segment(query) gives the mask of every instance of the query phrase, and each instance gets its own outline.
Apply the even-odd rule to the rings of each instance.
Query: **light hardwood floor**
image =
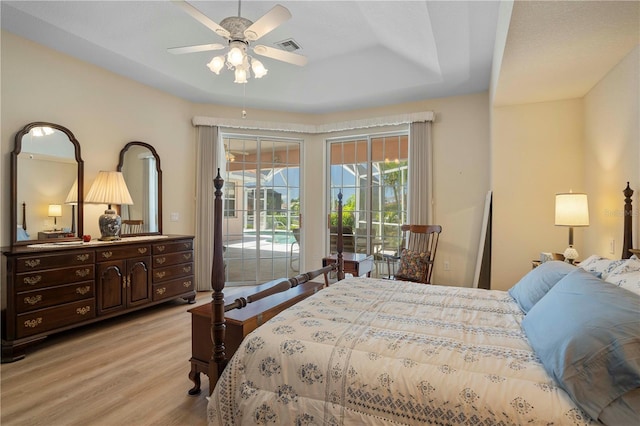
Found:
[[[25,360],[0,365],[1,387],[0,423],[4,426],[23,425],[137,425],[184,425],[197,426],[206,424],[206,396],[209,384],[206,375],[202,375],[202,394],[190,397],[187,392],[193,385],[189,378],[191,347],[191,316],[187,310],[211,300],[210,292],[199,292],[195,304],[190,305],[180,299],[51,337],[28,351]]]

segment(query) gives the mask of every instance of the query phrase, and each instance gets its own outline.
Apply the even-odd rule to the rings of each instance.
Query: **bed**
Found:
[[[640,415],[640,260],[625,255],[625,259],[611,260],[592,255],[578,267],[562,262],[546,262],[522,278],[509,292],[504,291],[427,285],[370,278],[349,278],[338,282],[288,309],[247,336],[229,363],[224,358],[224,320],[213,320],[214,353],[219,377],[207,407],[209,425],[268,424],[315,425],[534,424],[625,424],[636,421]],[[224,283],[216,281],[217,268],[214,261],[214,317],[216,299],[219,306]],[[342,248],[338,240],[338,256]]]
[[[26,218],[26,204],[24,201],[22,204],[22,224],[18,224],[17,227],[16,240],[19,241],[26,241],[30,239],[30,235],[27,231]]]

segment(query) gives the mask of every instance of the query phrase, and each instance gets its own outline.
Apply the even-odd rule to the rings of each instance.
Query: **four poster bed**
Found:
[[[625,191],[625,260],[608,260],[593,255],[578,267],[562,262],[544,262],[507,291],[428,285],[368,278],[351,278],[337,282],[280,313],[247,336],[229,362],[224,356],[224,275],[222,255],[221,195],[222,179],[216,181],[212,323],[213,353],[208,376],[216,384],[208,405],[209,425],[272,424],[320,425],[405,424],[598,424],[627,424],[640,416],[640,295],[639,281],[640,261],[630,257],[631,237],[631,189]],[[282,284],[286,288],[306,279],[305,273]],[[340,259],[337,263],[339,279],[343,277]],[[341,260],[342,244],[338,241],[338,255]],[[329,267],[310,274],[325,274]]]

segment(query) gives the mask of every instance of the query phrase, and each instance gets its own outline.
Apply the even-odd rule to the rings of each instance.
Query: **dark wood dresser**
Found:
[[[6,275],[2,281],[2,362],[11,362],[24,358],[26,347],[43,339],[52,334],[126,313],[177,298],[183,298],[193,304],[196,295],[193,262],[193,236],[164,236],[126,238],[113,242],[105,242],[44,244],[38,247],[22,246],[3,251],[3,260],[6,264]]]

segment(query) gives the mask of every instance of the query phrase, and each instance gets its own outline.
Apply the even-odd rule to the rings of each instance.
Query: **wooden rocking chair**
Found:
[[[403,242],[400,252],[394,255],[383,255],[387,262],[389,274],[388,279],[408,281],[430,284],[438,242],[439,236],[442,230],[441,225],[415,225],[405,224],[401,226],[401,231],[403,235]]]

